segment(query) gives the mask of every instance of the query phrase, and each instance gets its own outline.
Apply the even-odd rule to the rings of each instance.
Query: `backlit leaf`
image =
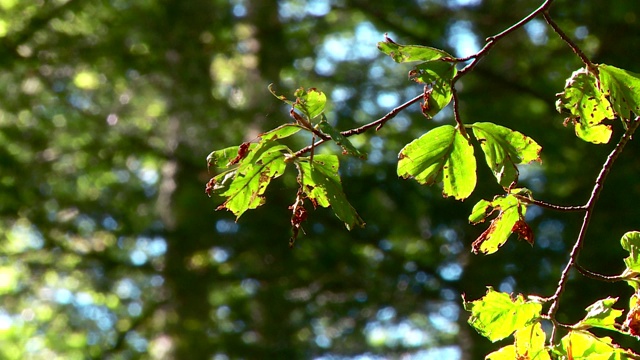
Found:
[[[326,154],[318,154],[313,157],[313,163],[310,158],[302,159],[298,162],[298,168],[300,172],[299,180],[305,194],[318,205],[325,207],[331,206],[337,217],[344,222],[346,227],[350,230],[355,226],[364,226],[364,222],[357,213],[348,201],[343,191],[340,177],[338,172],[339,166],[339,160],[336,155]]]
[[[455,127],[448,125],[443,125],[430,131],[407,145],[400,151],[397,174],[404,178],[412,177],[421,184],[429,185],[443,182],[443,197],[452,196],[457,199],[465,199],[471,194],[476,185],[476,164],[472,146],[466,138]]]
[[[272,179],[276,178],[282,175],[286,166],[284,153],[291,151],[283,145],[264,146],[259,153],[253,152],[255,161],[245,162],[235,171],[233,179],[226,190],[218,195],[228,198],[218,209],[226,209],[232,211],[238,219],[245,211],[256,208],[264,203],[264,199],[263,195]],[[269,145],[273,145],[276,143],[270,142]]]
[[[304,88],[299,88],[295,93],[296,98],[296,102],[294,102],[293,107],[300,111],[307,116],[309,120],[313,119],[324,112],[325,107],[326,103],[326,96],[323,92],[318,90],[314,88],[311,88],[305,91]]]
[[[565,359],[580,360],[616,360],[631,359],[631,353],[613,344],[611,338],[607,337],[599,338],[588,332],[584,331],[570,331],[567,335],[562,338],[560,344],[554,348],[554,352]]]
[[[517,222],[522,221],[526,212],[526,208],[515,195],[511,194],[504,197],[499,197],[495,199],[487,205],[487,200],[481,200],[474,208],[469,220],[476,223],[484,220],[481,211],[487,214],[498,209],[499,213],[491,222],[489,228],[482,233],[472,244],[472,252],[477,253],[491,254],[497,251],[508,239],[512,233]]]
[[[428,117],[432,117],[448,105],[452,98],[451,80],[456,74],[457,70],[454,64],[441,61],[431,61],[417,65],[413,70],[409,72],[410,78],[419,83],[422,83],[429,86],[430,90],[427,101],[426,108],[424,112]]]
[[[630,253],[629,257],[625,258],[624,262],[628,269],[636,272],[640,272],[640,232],[636,231],[632,231],[624,234],[621,239],[621,243],[622,247]]]
[[[600,80],[602,84],[603,92],[608,96],[614,111],[622,118],[627,119],[632,119],[632,113],[640,114],[640,74],[635,73],[604,64],[598,65]]]
[[[576,125],[576,135],[586,141],[594,143],[608,143],[612,131],[610,125],[599,125],[607,119],[614,119],[614,114],[611,105],[605,94],[600,88],[597,78],[587,71],[588,70],[583,68],[574,72],[571,77],[567,80],[564,91],[558,95],[559,98],[556,104],[557,110],[562,113],[566,112],[570,115],[567,119],[567,123],[572,123]]]
[[[486,295],[478,300],[470,302],[464,301],[464,310],[472,312],[467,322],[480,334],[486,337],[493,342],[506,338],[517,330],[522,329],[536,322],[540,317],[542,306],[541,304],[524,299],[522,295],[512,298],[509,294],[495,291],[490,286]]]
[[[483,199],[476,203],[473,208],[471,214],[469,217],[469,223],[475,224],[484,221],[486,217],[490,214],[492,210],[491,202]]]
[[[378,49],[391,57],[394,61],[400,63],[407,62],[424,61],[422,62],[436,60],[445,57],[453,57],[443,50],[425,46],[413,45],[401,45],[393,41],[385,36],[385,42],[378,42]]]
[[[288,137],[295,134],[303,128],[295,123],[287,123],[267,132],[260,134],[262,141],[269,141],[281,139]]]
[[[214,151],[210,153],[207,157],[207,162],[208,166],[213,167],[225,168],[230,166],[231,160],[237,157],[239,152],[240,146],[233,146],[223,149]],[[247,150],[251,151],[251,150],[256,148],[257,144],[251,144]]]
[[[531,325],[516,331],[515,336],[516,353],[521,359],[544,360],[550,360],[551,358],[547,348],[545,348],[546,335],[542,328],[540,322],[536,322]]]
[[[542,148],[532,139],[518,132],[496,124],[485,122],[471,124],[474,133],[479,142],[484,153],[486,161],[497,179],[499,184],[506,188],[510,186],[514,181],[517,182],[518,176],[517,164],[525,164],[534,161],[542,162],[539,155]]]
[[[623,311],[614,309],[613,306],[618,299],[609,297],[608,298],[596,301],[595,303],[586,308],[587,314],[584,319],[575,325],[575,329],[587,329],[590,327],[597,327],[617,331],[615,327],[616,319],[622,315]]]

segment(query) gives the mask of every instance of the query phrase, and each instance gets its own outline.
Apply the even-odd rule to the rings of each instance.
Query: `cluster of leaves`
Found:
[[[255,143],[246,142],[241,145],[214,151],[207,157],[208,166],[224,170],[209,180],[205,191],[210,196],[214,194],[227,198],[218,208],[230,210],[238,218],[249,209],[254,209],[265,203],[264,193],[272,180],[281,176],[289,164],[293,164],[298,173],[297,180],[299,186],[295,202],[290,208],[292,212],[291,222],[293,230],[291,245],[295,241],[302,223],[307,218],[307,211],[304,205],[306,199],[314,206],[331,207],[339,219],[343,221],[348,230],[365,224],[348,201],[343,191],[339,171],[339,160],[337,155],[329,154],[319,154],[307,156],[296,156],[292,150],[278,141],[304,130],[322,139],[332,139],[344,149],[343,153],[361,157],[363,156],[350,142],[328,123],[324,114],[326,99],[325,93],[313,88],[307,90],[300,88],[295,92],[296,100],[292,102],[283,96],[273,95],[291,106],[290,115],[295,121],[259,135],[259,141]]]
[[[326,96],[320,90],[299,88],[293,101],[270,90],[278,98],[290,106],[290,116],[294,121],[260,135],[258,141],[215,151],[208,156],[208,165],[222,170],[207,183],[206,192],[227,198],[218,208],[232,211],[237,217],[263,204],[265,191],[272,180],[282,175],[288,166],[296,169],[298,187],[295,200],[291,207],[292,245],[308,215],[304,202],[331,208],[348,229],[365,224],[347,200],[342,188],[339,172],[339,156],[332,154],[314,154],[315,147],[332,140],[342,148],[342,155],[366,157],[347,140],[355,131],[339,131],[329,124],[325,116]],[[485,162],[504,191],[490,200],[483,199],[476,203],[468,220],[473,224],[479,224],[492,217],[489,226],[472,245],[473,253],[493,254],[514,234],[534,246],[534,234],[525,220],[527,205],[542,203],[535,200],[531,191],[518,185],[518,166],[540,161],[541,146],[529,137],[517,131],[489,122],[463,123],[454,110],[456,124],[437,126],[406,145],[399,152],[397,170],[398,177],[412,178],[420,184],[441,186],[443,196],[463,200],[472,195],[478,181],[473,142],[483,151]],[[488,355],[487,359],[609,358],[613,359],[640,358],[631,352],[617,347],[609,337],[598,337],[588,330],[595,327],[635,336],[640,335],[640,292],[630,298],[630,309],[624,323],[615,322],[624,312],[613,308],[617,298],[602,299],[589,306],[585,318],[572,325],[559,324],[554,317],[559,297],[565,285],[566,270],[554,296],[547,298],[499,293],[490,288],[483,298],[470,302],[464,301],[465,309],[471,313],[469,323],[480,333],[493,342],[514,335],[514,343]],[[600,145],[611,140],[613,119],[620,119],[629,139],[637,125],[632,116],[640,114],[640,75],[608,65],[585,62],[585,67],[574,72],[567,81],[564,91],[558,94],[557,111],[567,114],[565,125],[573,124],[577,138]],[[457,65],[470,59],[477,60],[484,50],[470,58],[458,59],[442,50],[418,45],[401,45],[385,36],[385,41],[378,43],[378,49],[398,63],[416,63],[409,72],[409,79],[424,86],[423,94],[416,98],[425,117],[430,119],[453,101],[455,110],[457,98],[454,82],[470,67],[458,71]],[[638,292],[640,285],[640,232],[629,232],[622,239],[622,245],[631,255],[624,261],[628,268],[617,279],[627,281]],[[311,134],[311,146],[296,152],[278,141],[301,132]],[[553,330],[548,343],[542,320],[551,322]],[[557,327],[567,329],[566,334],[557,344],[554,339]],[[572,254],[568,268],[574,265],[577,254]],[[543,314],[543,307],[551,303],[549,311]],[[582,231],[577,240],[579,246],[583,235]]]

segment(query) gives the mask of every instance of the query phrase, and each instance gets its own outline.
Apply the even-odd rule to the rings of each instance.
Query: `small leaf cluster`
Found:
[[[348,201],[342,187],[339,171],[339,159],[337,155],[327,154],[304,156],[296,155],[290,148],[278,141],[304,131],[313,134],[313,138],[331,139],[343,148],[343,153],[361,157],[365,156],[352,145],[350,141],[328,123],[324,115],[326,103],[326,97],[324,93],[314,88],[306,90],[300,87],[294,94],[297,99],[293,101],[275,93],[270,86],[270,91],[279,99],[291,106],[290,113],[293,121],[261,134],[257,142],[246,142],[238,146],[213,151],[207,158],[208,167],[217,169],[218,174],[212,177],[207,184],[205,191],[209,196],[216,194],[227,199],[217,209],[225,209],[231,211],[238,218],[248,210],[257,208],[265,203],[264,194],[271,181],[283,175],[288,166],[297,169],[297,182],[299,186],[294,203],[289,207],[292,212],[291,223],[293,231],[292,242],[296,239],[302,223],[307,218],[306,201],[317,207],[332,207],[337,217],[342,220],[348,229],[365,224]]]

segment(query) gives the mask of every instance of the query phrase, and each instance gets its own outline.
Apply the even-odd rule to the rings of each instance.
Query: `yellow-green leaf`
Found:
[[[441,182],[443,183],[443,197],[451,196],[461,200],[467,198],[473,191],[476,185],[476,164],[472,146],[459,130],[449,125],[444,125],[432,130],[405,146],[400,152],[397,172],[400,177],[407,178],[413,178],[421,184],[429,185]]]
[[[635,73],[608,65],[602,64],[598,66],[600,79],[604,93],[608,96],[614,111],[623,119],[630,119],[633,117],[632,113],[640,115],[640,74]]]
[[[512,298],[509,294],[495,291],[490,286],[486,295],[478,300],[470,302],[464,301],[464,309],[471,312],[468,322],[473,327],[482,335],[486,337],[493,342],[506,338],[517,330],[522,329],[536,322],[540,317],[542,305],[536,302],[525,300],[522,295]]]
[[[532,139],[518,132],[502,126],[486,122],[471,124],[474,133],[479,142],[484,153],[487,164],[491,169],[499,184],[506,188],[518,180],[518,173],[517,164],[525,164],[534,161],[541,162],[539,155],[542,148]]]

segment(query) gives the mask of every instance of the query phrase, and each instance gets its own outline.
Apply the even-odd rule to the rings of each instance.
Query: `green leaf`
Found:
[[[482,199],[477,203],[475,204],[469,217],[469,223],[476,224],[484,221],[487,216],[491,213],[490,207],[492,207],[492,202]]]
[[[593,327],[597,327],[615,331],[618,331],[615,326],[615,319],[622,315],[623,311],[614,309],[612,307],[618,299],[609,297],[608,298],[596,301],[595,303],[586,308],[587,314],[584,319],[575,325],[574,328],[584,330]]]
[[[518,178],[518,173],[517,164],[525,164],[534,161],[541,162],[539,155],[542,148],[532,139],[518,132],[496,124],[485,122],[471,124],[474,133],[479,142],[484,153],[486,161],[497,179],[499,184],[506,188],[510,187],[513,182],[517,182]]]
[[[364,227],[364,222],[357,213],[348,201],[343,191],[340,178],[338,171],[339,167],[339,161],[338,156],[329,154],[319,154],[314,156],[312,163],[310,158],[301,159],[298,163],[299,178],[302,188],[307,197],[312,200],[316,204],[325,207],[331,206],[337,217],[344,222],[346,227],[350,230],[355,226]]]
[[[209,167],[213,167],[224,168],[231,166],[233,164],[230,164],[231,160],[237,157],[239,150],[240,146],[233,146],[223,149],[214,151],[210,153],[207,157],[207,163]],[[256,148],[257,144],[250,144],[248,150],[248,151],[252,151]]]
[[[622,247],[630,253],[630,256],[624,259],[624,262],[628,269],[636,272],[640,272],[640,232],[636,231],[632,231],[624,234],[621,239],[621,243]]]
[[[463,301],[465,310],[471,312],[468,322],[480,334],[486,337],[493,342],[503,339],[520,329],[527,327],[537,321],[540,317],[542,306],[540,303],[525,300],[523,296],[519,294],[514,300],[509,294],[495,291],[489,286],[487,294],[480,299],[472,302]]]
[[[267,132],[263,133],[259,135],[262,141],[271,141],[285,138],[295,134],[303,128],[295,123],[287,123]]]
[[[514,336],[515,338],[514,345],[508,345],[486,356],[486,360],[506,360],[521,359],[544,360],[550,360],[551,358],[545,346],[546,336],[541,326],[540,322],[536,322],[531,325],[516,331]]]
[[[627,120],[632,118],[632,112],[640,116],[640,74],[635,73],[604,64],[598,66],[600,79],[604,93],[608,96],[614,111],[622,118]]]
[[[513,231],[514,227],[518,221],[523,219],[526,213],[526,209],[516,196],[510,194],[503,197],[499,197],[495,199],[486,207],[486,202],[480,202],[474,206],[472,213],[469,219],[471,222],[476,223],[484,220],[487,215],[496,210],[500,210],[498,216],[492,220],[489,228],[482,233],[472,244],[472,249],[474,253],[478,253],[491,254],[495,252],[506,242]],[[488,209],[489,206],[493,208],[490,212]],[[485,216],[480,215],[484,210]]]
[[[318,125],[319,129],[324,133],[328,134],[342,149],[343,151],[343,155],[350,155],[358,157],[362,159],[367,159],[367,154],[360,151],[344,136],[336,129],[332,126],[323,118]]]
[[[245,211],[256,208],[265,202],[263,195],[271,180],[282,175],[286,166],[284,154],[291,151],[283,145],[277,145],[273,146],[266,146],[258,151],[253,152],[253,157],[250,159],[245,159],[235,172],[233,180],[225,191],[218,194],[228,198],[218,209],[226,209],[232,211],[238,219]],[[276,143],[270,142],[269,145],[273,145]]]
[[[434,116],[441,110],[448,105],[451,100],[453,95],[451,87],[451,80],[456,74],[457,70],[454,64],[441,61],[432,61],[417,65],[414,69],[409,72],[409,77],[419,83],[423,83],[430,86],[431,89],[428,95],[426,107],[423,113],[430,118]]]
[[[473,191],[476,185],[476,164],[472,146],[459,130],[449,125],[444,125],[432,130],[405,146],[400,152],[397,172],[398,176],[405,178],[412,177],[421,184],[430,185],[435,183],[444,182],[443,197],[451,196],[460,200],[467,198]]]
[[[300,111],[307,116],[309,120],[313,119],[324,112],[325,107],[326,103],[326,96],[323,92],[318,90],[314,88],[311,88],[305,91],[304,88],[300,88],[294,93],[297,99],[293,106],[295,108]]]
[[[602,143],[608,143],[610,139],[612,131],[611,126],[601,123],[607,119],[613,119],[615,115],[605,94],[600,88],[598,81],[593,75],[583,68],[575,71],[566,83],[564,92],[558,94],[559,98],[556,103],[556,107],[559,112],[568,112],[569,116],[566,121],[568,123],[574,123],[576,126],[576,135],[583,140],[597,144]]]
[[[385,42],[378,42],[378,49],[391,57],[394,61],[398,63],[420,61],[431,61],[446,57],[452,58],[452,56],[443,50],[425,46],[413,45],[401,45],[392,41],[392,40],[385,36]]]
[[[273,83],[268,86],[268,89],[271,93],[273,95],[280,100],[292,106],[293,106],[294,102],[290,100],[288,100],[285,96],[276,94],[276,93],[273,87]]]
[[[631,359],[631,353],[625,350],[620,348],[613,344],[611,338],[607,337],[599,338],[588,332],[582,331],[570,331],[554,349],[554,353],[564,358],[576,360],[614,360]]]

